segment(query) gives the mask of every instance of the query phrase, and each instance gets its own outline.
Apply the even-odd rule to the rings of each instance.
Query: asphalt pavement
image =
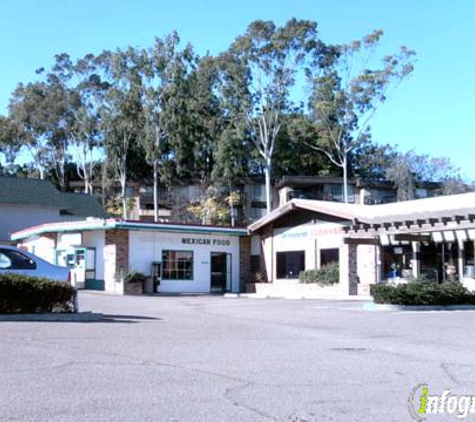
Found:
[[[407,405],[411,390],[420,384],[427,384],[432,394],[450,389],[452,394],[475,394],[475,311],[444,312],[365,311],[361,302],[335,301],[226,298],[214,296],[168,297],[134,297],[80,292],[80,309],[98,316],[80,321],[0,321],[0,421],[202,421],[207,422],[222,421],[284,421],[303,422],[326,421],[412,421]],[[429,414],[426,420],[458,420]]]

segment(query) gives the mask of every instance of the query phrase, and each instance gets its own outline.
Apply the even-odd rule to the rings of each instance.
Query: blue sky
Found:
[[[475,179],[475,124],[475,47],[475,0],[401,0],[388,2],[372,0],[260,0],[210,1],[114,0],[0,0],[0,114],[5,114],[11,92],[19,82],[28,82],[35,78],[34,69],[51,66],[54,53],[66,52],[74,57],[130,45],[145,47],[151,45],[155,36],[162,36],[176,28],[184,42],[191,42],[199,53],[217,53],[225,49],[236,36],[244,31],[248,23],[256,19],[270,19],[281,25],[291,16],[318,21],[321,39],[330,42],[345,42],[357,38],[375,29],[384,29],[385,35],[381,50],[390,53],[401,45],[406,45],[417,52],[416,70],[409,80],[399,87],[390,100],[378,112],[371,124],[375,140],[382,143],[398,144],[401,150],[415,149],[419,153],[448,157],[461,168],[466,177]]]

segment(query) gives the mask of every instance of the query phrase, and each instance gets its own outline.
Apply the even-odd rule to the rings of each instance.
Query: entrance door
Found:
[[[231,291],[232,279],[231,263],[231,259],[232,255],[228,253],[211,252],[211,292],[227,292]]]

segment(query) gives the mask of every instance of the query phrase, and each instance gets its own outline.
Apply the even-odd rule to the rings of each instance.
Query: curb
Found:
[[[363,305],[363,310],[370,311],[475,311],[475,305],[402,305],[380,304],[376,304],[373,302],[368,302]]]
[[[257,299],[272,299],[295,300],[310,300],[333,301],[349,301],[356,302],[367,301],[371,298],[367,296],[358,296],[356,295],[352,296],[348,295],[344,296],[334,295],[336,296],[306,295],[286,295],[258,293],[243,293],[238,297],[242,298]]]

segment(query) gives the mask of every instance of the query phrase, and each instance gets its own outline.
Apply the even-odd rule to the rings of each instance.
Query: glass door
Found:
[[[211,252],[211,292],[215,292],[220,293],[227,292],[231,291],[232,283],[232,255],[228,253]]]

